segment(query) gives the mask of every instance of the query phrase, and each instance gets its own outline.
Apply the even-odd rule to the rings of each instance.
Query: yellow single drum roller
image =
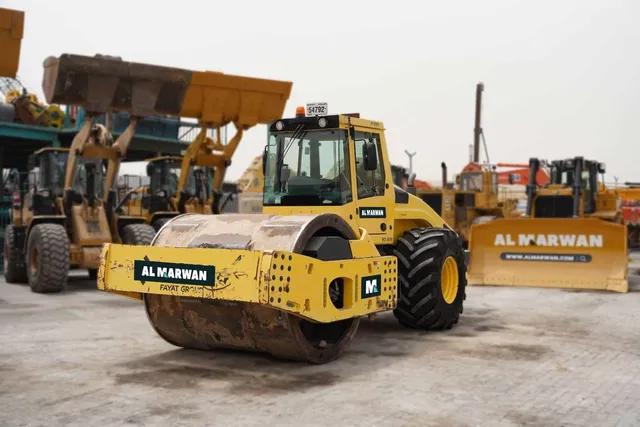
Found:
[[[149,320],[159,335],[176,346],[198,349],[228,348],[265,352],[280,358],[321,363],[336,359],[349,344],[358,328],[359,316],[395,308],[397,292],[397,259],[392,256],[379,256],[365,231],[361,239],[356,241],[351,227],[338,215],[328,213],[317,215],[215,215],[185,214],[171,220],[158,233],[151,247],[105,245],[101,270],[98,274],[98,289],[119,293],[135,292],[143,298]],[[380,288],[377,298],[360,299],[361,284],[367,287],[367,276]],[[332,297],[342,293],[345,298],[335,302]],[[172,263],[163,264],[164,259],[171,259]],[[166,247],[179,248],[172,252]]]

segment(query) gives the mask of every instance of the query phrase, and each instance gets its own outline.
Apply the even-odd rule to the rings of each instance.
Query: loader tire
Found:
[[[398,275],[399,291],[397,307],[394,314],[399,323],[407,327],[426,330],[438,330],[449,329],[457,323],[463,310],[463,302],[466,297],[466,269],[465,256],[461,239],[455,232],[444,228],[417,228],[406,232],[398,239],[398,243],[394,250],[394,254],[398,259]]]
[[[88,269],[89,277],[89,279],[93,281],[97,279],[97,269]]]
[[[62,291],[66,284],[70,267],[70,245],[66,230],[61,224],[39,224],[34,226],[29,234],[27,248],[27,273],[31,290],[36,293],[52,293]]]
[[[156,233],[154,229],[151,225],[145,224],[131,224],[123,227],[123,235],[122,239],[124,244],[130,245],[134,245],[149,246],[153,240]]]
[[[168,222],[169,222],[171,218],[161,218],[156,220],[155,220],[152,225],[156,233]]]
[[[3,266],[4,276],[7,283],[27,283],[27,276],[24,255],[22,248],[18,247],[15,232],[14,225],[10,224],[5,228],[4,235],[3,262]]]

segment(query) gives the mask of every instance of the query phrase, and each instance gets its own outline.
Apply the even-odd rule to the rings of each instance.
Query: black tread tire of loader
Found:
[[[36,224],[29,234],[27,248],[27,275],[32,292],[39,293],[49,293],[60,292],[65,288],[70,268],[70,245],[66,230],[61,224]],[[33,268],[35,262],[32,258],[34,254],[34,248],[37,252],[37,265]]]
[[[96,280],[97,280],[97,269],[88,269],[89,277],[89,279],[93,281]]]
[[[156,220],[155,220],[152,225],[156,233],[169,221],[170,221],[171,218],[161,218]]]
[[[454,324],[458,323],[460,315],[463,311],[463,302],[466,298],[466,266],[462,240],[454,231],[444,228],[417,228],[406,232],[400,237],[393,253],[398,259],[398,300],[394,315],[401,325],[411,328],[427,330],[438,330],[451,329]],[[440,280],[442,267],[445,259],[450,256],[455,260],[458,270],[458,289],[454,300],[450,303],[446,302],[442,293]]]
[[[27,283],[27,275],[24,254],[22,248],[18,248],[15,239],[14,224],[10,224],[5,228],[4,235],[3,262],[4,262],[4,278],[7,283]]]
[[[147,224],[129,224],[123,228],[123,232],[122,239],[123,243],[129,245],[134,245],[149,246],[153,240],[156,234],[156,232],[152,226]]]

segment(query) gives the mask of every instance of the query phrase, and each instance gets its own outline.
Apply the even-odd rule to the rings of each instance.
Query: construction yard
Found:
[[[233,352],[205,352],[173,348],[153,332],[141,303],[95,290],[95,283],[78,276],[70,280],[68,292],[54,295],[36,295],[25,285],[8,285],[0,278],[0,340],[4,343],[0,351],[0,423],[3,427],[24,426],[198,425],[363,426],[640,426],[640,277],[635,275],[640,265],[640,254],[631,254],[630,277],[631,292],[625,294],[526,288],[469,287],[464,313],[455,329],[444,333],[423,333],[401,328],[390,313],[362,323],[355,340],[340,360],[324,365],[276,361],[265,355]]]

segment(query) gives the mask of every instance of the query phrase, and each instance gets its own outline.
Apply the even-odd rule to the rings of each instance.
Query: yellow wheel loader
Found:
[[[13,224],[6,229],[5,258],[17,261],[4,272],[8,281],[22,281],[27,278],[33,292],[58,292],[64,289],[70,267],[89,269],[90,276],[95,277],[102,244],[113,242],[144,245],[150,243],[155,234],[152,227],[144,223],[144,218],[117,215],[114,211],[115,188],[114,183],[121,162],[133,137],[138,118],[158,114],[175,114],[181,107],[174,102],[186,91],[189,75],[181,70],[127,63],[118,58],[100,56],[88,57],[64,54],[59,58],[46,58],[44,65],[43,89],[48,103],[83,106],[88,114],[68,150],[45,150],[38,152],[31,170],[36,178],[12,213]],[[130,125],[116,140],[111,133],[110,115],[115,110],[129,111],[132,117]],[[94,119],[101,114],[107,114],[107,126],[95,124]]]
[[[170,220],[156,236],[152,245],[144,248],[114,244],[104,245],[98,277],[98,289],[143,300],[149,319],[157,333],[169,343],[185,348],[208,349],[223,348],[264,352],[279,358],[317,363],[333,361],[347,349],[363,316],[392,310],[399,323],[412,329],[447,330],[459,321],[465,297],[466,267],[461,238],[426,204],[394,184],[382,122],[347,115],[305,115],[304,108],[294,117],[272,121],[264,156],[264,206],[262,214],[181,215]],[[233,120],[241,121],[244,115],[239,111]]]
[[[217,168],[198,165],[198,160],[194,159],[185,170],[183,157],[175,156],[163,156],[147,160],[146,173],[149,178],[149,184],[133,189],[126,194],[115,209],[117,213],[132,216],[140,216],[157,231],[171,218],[183,213],[193,213],[216,214],[221,213],[233,194],[229,194],[224,198],[220,187],[214,188],[214,179]],[[181,177],[186,174],[184,186],[180,187]],[[229,158],[234,154],[230,153]]]
[[[580,157],[549,163],[551,182],[540,188],[536,185],[535,177],[543,162],[535,158],[530,159],[530,181],[527,187],[527,206],[524,218],[500,219],[471,227],[469,272],[468,279],[470,285],[492,285],[595,289],[623,292],[628,292],[627,269],[627,229],[623,224],[616,193],[605,189],[598,181],[598,174],[605,174],[604,164]]]
[[[132,191],[129,198],[121,202],[117,210],[144,216],[157,231],[171,218],[183,213],[220,214],[229,200],[229,196],[225,199],[222,189],[227,168],[231,165],[232,158],[243,136],[244,131],[258,124],[264,124],[281,116],[286,100],[290,94],[291,83],[286,82],[227,75],[217,72],[190,72],[190,83],[181,101],[180,117],[197,118],[202,129],[181,157],[162,157],[148,160],[147,174],[150,178],[150,185],[140,191]],[[237,131],[227,143],[223,143],[221,128],[232,122]],[[215,139],[208,135],[209,129],[215,129]],[[142,196],[139,201],[133,201],[134,193]]]

